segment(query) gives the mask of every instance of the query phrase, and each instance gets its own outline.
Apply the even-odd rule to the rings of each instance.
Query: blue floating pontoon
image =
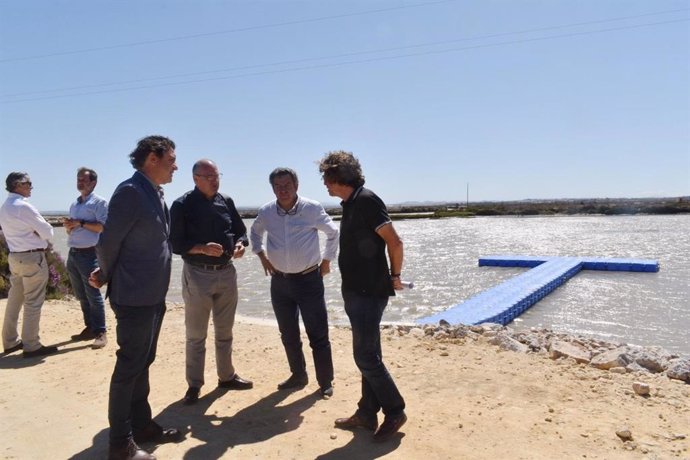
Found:
[[[452,324],[478,324],[490,322],[506,325],[566,281],[583,269],[594,270],[647,272],[658,272],[659,266],[658,261],[638,259],[522,256],[503,255],[479,258],[479,266],[526,267],[531,269],[525,272],[448,309],[443,312],[416,320],[417,324],[434,324],[442,320]]]

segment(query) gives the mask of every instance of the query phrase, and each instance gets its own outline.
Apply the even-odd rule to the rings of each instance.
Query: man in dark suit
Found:
[[[173,174],[177,169],[174,141],[161,136],[149,136],[139,141],[135,150],[129,155],[131,164],[137,170],[131,178],[121,183],[111,197],[106,223],[97,245],[98,267],[91,275],[90,282],[96,288],[108,283],[107,293],[117,321],[116,332],[119,347],[110,386],[108,414],[110,428],[109,460],[150,460],[156,458],[136,445],[143,442],[163,443],[180,441],[183,435],[176,429],[164,429],[153,420],[148,398],[149,390],[149,368],[155,359],[158,337],[166,308],[165,303],[171,272],[171,249],[169,239],[170,222],[168,209],[163,198],[161,185],[171,182]]]

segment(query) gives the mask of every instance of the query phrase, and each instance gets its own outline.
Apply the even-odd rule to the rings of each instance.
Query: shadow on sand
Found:
[[[231,416],[223,417],[206,413],[214,402],[229,391],[225,389],[217,388],[199,399],[198,403],[192,406],[185,406],[179,401],[171,404],[154,418],[163,427],[175,427],[181,430],[186,438],[191,437],[203,443],[192,447],[181,457],[187,460],[199,460],[218,459],[230,454],[229,450],[238,445],[258,443],[279,435],[298,429],[304,418],[302,414],[320,399],[318,392],[303,397],[285,405],[279,405],[292,393],[284,391],[276,391]],[[378,444],[372,442],[372,432],[355,430],[353,438],[345,445],[317,457],[319,460],[358,459],[375,459],[385,455],[398,448],[403,435],[399,433],[392,439],[384,443]],[[108,429],[105,428],[94,436],[92,446],[69,458],[76,460],[83,460],[108,457]],[[141,447],[152,453],[155,452],[156,446],[142,443]]]
[[[69,340],[49,345],[58,346],[58,351],[49,355],[28,358],[24,358],[21,351],[19,351],[9,354],[4,353],[0,354],[0,369],[17,369],[29,367],[44,362],[45,360],[58,355],[81,350],[92,347],[90,343],[85,344],[81,346],[77,346],[68,348],[59,348],[76,342],[70,340]]]

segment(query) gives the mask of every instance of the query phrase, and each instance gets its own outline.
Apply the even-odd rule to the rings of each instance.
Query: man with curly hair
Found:
[[[390,296],[396,295],[394,291],[403,288],[400,277],[403,261],[403,244],[392,223],[385,204],[375,193],[364,187],[365,180],[359,161],[352,153],[342,151],[328,152],[319,164],[319,170],[329,194],[340,198],[343,211],[340,229],[340,249],[338,261],[342,279],[342,295],[352,331],[354,360],[362,375],[362,393],[355,415],[335,420],[335,426],[342,429],[351,429],[359,427],[374,431],[374,441],[383,441],[392,437],[406,422],[405,403],[392,377],[383,363],[380,335],[380,321]],[[384,415],[384,420],[379,428],[377,414],[381,410]]]

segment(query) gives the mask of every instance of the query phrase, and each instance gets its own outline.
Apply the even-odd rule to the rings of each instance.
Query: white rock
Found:
[[[633,385],[633,389],[637,395],[644,396],[649,396],[650,392],[650,388],[648,384],[640,382],[634,382]]]

